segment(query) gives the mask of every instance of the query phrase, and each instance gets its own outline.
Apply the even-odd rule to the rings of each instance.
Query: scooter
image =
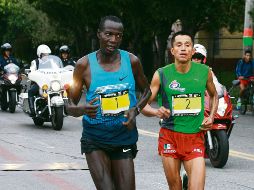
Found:
[[[214,122],[211,130],[206,132],[205,137],[206,141],[205,146],[206,144],[206,158],[209,158],[212,165],[216,168],[220,168],[224,167],[227,162],[229,153],[229,138],[235,123],[235,118],[237,118],[233,116],[233,106],[230,99],[235,97],[230,97],[230,95],[227,91],[225,87],[223,87],[224,89],[224,93],[222,94],[218,94],[219,100],[218,109],[214,117]],[[209,108],[209,97],[207,94],[205,97],[205,116],[209,116],[210,111]]]
[[[233,85],[231,89],[230,89],[228,93],[226,89],[223,85],[224,91],[223,89],[223,94],[218,94],[219,100],[218,108],[214,118],[214,122],[211,130],[206,132],[205,137],[205,145],[206,147],[205,158],[209,158],[212,165],[216,168],[220,168],[224,167],[227,162],[229,153],[229,142],[228,140],[232,131],[237,116],[233,116],[233,106],[231,102],[231,97],[229,92],[233,89],[237,81],[232,81]],[[188,190],[188,177],[186,171],[182,169],[182,190]],[[206,94],[205,99],[205,116],[208,117],[210,112],[209,107],[209,96],[210,95]]]
[[[241,99],[241,105],[236,109],[239,109],[239,113],[242,115],[245,115],[249,104],[252,115],[254,115],[254,79],[253,77],[250,79],[246,78],[241,80],[245,80],[249,82],[246,88],[243,93],[243,95]],[[233,82],[233,86],[238,86],[240,84],[240,80],[234,80]]]
[[[0,100],[1,104],[1,108],[4,112],[5,111],[9,108],[10,113],[14,113],[15,112],[18,98],[19,93],[20,95],[22,85],[21,84],[22,79],[21,77],[20,70],[19,66],[18,66],[13,63],[10,63],[4,67],[4,71],[2,77],[2,78],[0,81],[0,93],[1,97]]]

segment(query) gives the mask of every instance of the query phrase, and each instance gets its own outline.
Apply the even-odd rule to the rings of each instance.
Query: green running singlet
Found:
[[[176,69],[174,63],[166,66],[157,70],[159,74],[160,78],[161,85],[160,90],[158,94],[158,102],[159,106],[163,106],[171,110],[171,114],[170,118],[163,120],[161,127],[178,132],[187,133],[196,133],[200,131],[199,127],[200,127],[204,118],[204,95],[206,88],[206,84],[208,76],[209,67],[205,65],[198,63],[191,62],[190,70],[186,73],[179,73]]]

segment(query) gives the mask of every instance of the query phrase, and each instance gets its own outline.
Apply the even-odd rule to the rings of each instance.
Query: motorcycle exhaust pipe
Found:
[[[209,131],[207,131],[208,142],[209,148],[211,151],[213,149],[213,145],[211,136],[211,132]]]

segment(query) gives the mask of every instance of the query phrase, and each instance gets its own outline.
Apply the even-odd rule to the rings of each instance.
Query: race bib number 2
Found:
[[[189,94],[173,95],[172,98],[172,115],[175,116],[179,116],[194,115],[198,115],[201,111],[201,94],[199,93],[192,93],[194,94]]]
[[[130,103],[128,91],[125,90],[125,91],[116,92],[108,94],[101,94],[100,97],[101,103],[102,115],[107,116],[116,116],[129,109]]]

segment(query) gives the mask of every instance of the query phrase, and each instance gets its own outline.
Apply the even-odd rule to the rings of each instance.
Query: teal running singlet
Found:
[[[129,130],[121,123],[127,120],[123,115],[125,111],[135,106],[137,102],[136,100],[135,83],[134,76],[133,76],[130,58],[128,52],[121,50],[119,50],[121,58],[121,62],[119,70],[112,72],[108,72],[103,69],[99,64],[96,55],[97,52],[94,52],[88,55],[89,65],[90,63],[91,79],[91,83],[89,89],[87,89],[86,100],[88,102],[97,97],[99,97],[99,101],[94,104],[99,104],[99,108],[97,113],[96,118],[91,118],[86,115],[83,116],[83,129],[82,138],[86,138],[102,143],[106,144],[119,145],[129,145],[137,143],[138,135],[137,128],[135,127],[131,130]]]

